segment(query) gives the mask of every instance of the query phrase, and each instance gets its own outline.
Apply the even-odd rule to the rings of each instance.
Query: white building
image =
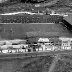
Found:
[[[39,38],[38,42],[39,46],[40,44],[41,46],[40,50],[46,51],[46,42],[48,46],[49,44],[49,39],[47,38]],[[41,48],[42,48],[42,49],[41,50]]]
[[[49,39],[47,38],[39,38],[38,42],[49,42]]]
[[[53,45],[50,43],[48,38],[39,38],[38,42],[41,42],[41,44],[40,44],[42,49],[44,50],[42,51],[54,51],[56,49],[57,51],[58,47]]]
[[[0,47],[3,53],[8,53],[9,52],[9,48],[13,46],[11,45],[4,45],[0,46]]]
[[[59,38],[62,42],[61,47],[61,49],[70,50],[71,48],[71,44],[72,38],[61,37]]]

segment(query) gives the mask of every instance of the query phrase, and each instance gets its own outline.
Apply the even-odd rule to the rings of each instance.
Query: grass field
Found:
[[[27,57],[23,59],[12,59],[8,60],[10,59],[5,60],[4,58],[4,60],[0,60],[0,71],[3,72],[47,72],[52,61],[54,57],[50,55],[46,56],[36,57]]]
[[[43,36],[47,37],[50,36],[48,37],[53,36],[63,36],[67,37],[65,36],[70,37],[72,36],[72,33],[64,26],[60,24],[46,24],[48,23],[44,24],[31,24],[25,23],[27,24],[0,24],[0,34],[1,38],[2,38],[6,39],[4,38],[9,39],[13,38],[11,39],[16,38],[25,38],[26,36],[29,37],[33,37],[40,36],[38,37]]]
[[[24,59],[23,57],[17,58],[5,58],[7,59],[3,58],[5,59],[0,59],[0,72],[72,72],[72,52],[65,52],[67,53],[61,52],[63,53],[59,52],[61,53],[58,52],[58,53],[55,54],[55,53],[44,56],[41,56],[27,57],[25,55]]]
[[[58,61],[55,68],[53,72],[72,72],[72,55],[63,55],[61,59],[59,60]]]

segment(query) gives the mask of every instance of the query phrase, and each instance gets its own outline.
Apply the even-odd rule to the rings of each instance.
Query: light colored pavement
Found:
[[[48,72],[53,72],[58,60],[60,59],[60,55],[56,55],[50,67]]]

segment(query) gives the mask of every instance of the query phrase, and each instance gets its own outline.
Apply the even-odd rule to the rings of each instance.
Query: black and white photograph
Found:
[[[72,0],[0,0],[0,72],[72,72]]]

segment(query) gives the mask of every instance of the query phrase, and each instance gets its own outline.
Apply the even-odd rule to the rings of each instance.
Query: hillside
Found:
[[[0,4],[0,11],[1,13],[6,12],[19,11],[24,11],[29,10],[27,11],[32,11],[32,9],[35,9],[33,11],[37,11],[41,9],[39,8],[43,9],[44,12],[47,8],[54,10],[58,10],[62,8],[63,8],[65,11],[67,7],[68,10],[71,10],[72,8],[72,1],[70,0],[44,0],[46,1],[42,0],[26,0],[28,1],[24,0],[20,1],[21,0],[16,0],[14,1],[10,1],[12,2],[8,1],[10,2]],[[36,7],[36,5],[41,5],[38,7]],[[24,2],[25,1],[27,2]]]

